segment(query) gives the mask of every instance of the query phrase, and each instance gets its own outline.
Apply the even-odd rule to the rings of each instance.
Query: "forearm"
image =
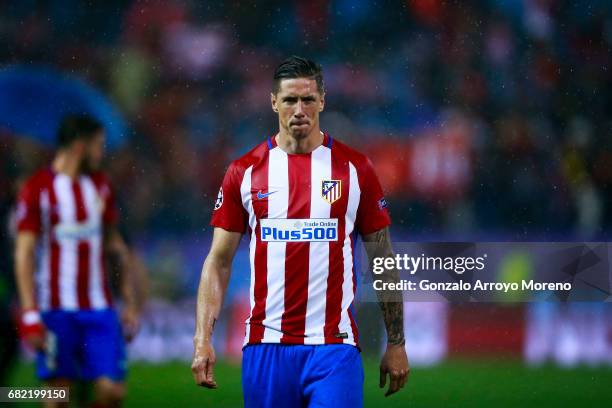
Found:
[[[403,299],[400,291],[389,290],[377,291],[378,302],[381,309],[387,333],[388,343],[395,345],[403,344],[404,340],[403,313]],[[377,279],[379,279],[386,283],[396,283],[400,281],[399,273],[396,268],[384,271],[381,275],[377,275]],[[386,256],[394,257],[393,253],[389,252]],[[384,286],[389,288],[389,285]]]
[[[21,309],[32,309],[36,308],[36,303],[34,285],[35,253],[35,249],[34,246],[22,241],[20,237],[18,240],[15,251],[15,276]]]
[[[136,308],[138,304],[136,300],[134,284],[135,284],[132,274],[133,268],[133,262],[129,250],[126,246],[118,251],[118,256],[120,271],[120,293],[125,306],[128,307],[132,307]]]
[[[390,301],[386,299],[382,299],[379,295],[379,303],[383,316],[387,333],[388,343],[395,345],[400,345],[404,343],[403,312],[403,302],[394,300]],[[396,280],[389,280],[394,282]]]
[[[203,265],[202,274],[198,290],[198,294],[196,316],[196,330],[194,338],[194,343],[198,344],[207,343],[211,341],[215,324],[219,316],[230,273],[231,264],[229,264],[209,255]]]
[[[105,247],[106,255],[111,257],[119,271],[119,292],[123,302],[126,307],[137,308],[134,285],[135,283],[132,274],[134,268],[130,251],[123,239],[116,228],[112,227],[105,231]]]
[[[404,340],[403,313],[403,298],[401,292],[393,290],[381,290],[376,291],[378,302],[382,312],[383,318],[387,333],[388,343],[396,345],[403,344]],[[385,258],[394,256],[393,250],[391,244],[389,230],[387,228],[369,235],[365,241],[366,249],[371,267],[374,258],[381,257]],[[375,277],[385,283],[396,283],[400,281],[399,271],[395,268],[385,270],[381,273]],[[383,287],[389,287],[388,284]]]

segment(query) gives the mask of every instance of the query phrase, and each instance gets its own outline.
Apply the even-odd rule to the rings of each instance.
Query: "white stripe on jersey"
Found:
[[[102,246],[100,234],[96,234],[87,240],[90,250],[88,267],[89,281],[88,295],[91,307],[95,309],[100,309],[108,307],[104,294],[103,283],[103,274],[101,268],[100,259]],[[81,177],[80,184],[87,216],[87,222],[91,223],[92,227],[101,228],[101,200],[94,184],[89,177]]]
[[[308,299],[305,320],[305,333],[304,344],[320,344],[324,336],[323,330],[325,325],[327,280],[328,274],[320,273],[321,270],[329,270],[329,242],[310,242],[309,249]],[[321,147],[312,151],[311,162],[311,179],[310,218],[330,218],[331,206],[322,196],[321,180],[330,180],[332,173],[331,150],[325,147]]]
[[[352,330],[349,314],[349,307],[353,300],[353,257],[350,234],[354,231],[354,222],[360,199],[361,190],[358,182],[357,171],[353,164],[349,162],[349,192],[347,209],[345,217],[345,228],[346,234],[343,247],[344,269],[344,279],[342,287],[343,294],[342,299],[340,327],[340,332],[345,332],[349,334],[348,338],[343,340],[344,343],[355,344],[354,334]]]
[[[66,310],[78,310],[78,304],[76,287],[77,275],[77,251],[78,240],[62,238],[57,240],[60,241],[59,289],[60,307]],[[72,188],[72,181],[69,176],[62,174],[58,174],[53,181],[53,186],[57,200],[57,205],[59,218],[59,222],[56,228],[65,225],[74,225],[76,222],[76,210],[75,199]]]
[[[253,166],[250,166],[245,172],[240,187],[242,202],[249,215],[249,226],[251,230],[251,236],[249,246],[250,274],[250,287],[249,291],[250,309],[250,313],[248,318],[246,321],[246,330],[245,343],[248,341],[250,333],[250,324],[249,324],[255,304],[254,294],[255,276],[255,269],[254,262],[256,242],[256,231],[257,223],[252,203],[251,178]]]
[[[39,307],[42,311],[48,309],[50,305],[50,240],[48,234],[42,234],[42,249],[37,271],[38,269],[38,291]],[[40,198],[40,203],[42,223],[42,231],[49,231],[50,225],[50,205],[49,194],[47,190],[42,190]]]
[[[282,317],[285,307],[284,291],[285,287],[285,264],[286,242],[270,242],[267,246],[267,286],[268,294],[274,294],[267,296],[265,308],[265,317],[263,321],[264,331],[263,342],[279,342],[282,335],[281,328]],[[268,176],[267,193],[273,193],[268,199],[268,218],[287,218],[289,201],[288,160],[287,154],[277,147],[269,151]]]

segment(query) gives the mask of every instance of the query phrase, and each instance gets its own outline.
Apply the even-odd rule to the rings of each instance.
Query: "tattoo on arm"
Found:
[[[388,343],[394,345],[402,345],[405,341],[404,337],[403,318],[403,303],[379,302],[379,304],[383,313],[385,323],[387,331]]]
[[[377,292],[378,302],[382,312],[387,334],[389,344],[396,345],[400,345],[404,344],[403,300],[401,292],[392,290],[382,290]],[[385,228],[376,232],[363,237],[371,268],[374,258],[379,257],[392,257],[394,256],[391,244],[389,229]],[[387,283],[399,282],[400,278],[398,269],[386,270],[375,278]]]

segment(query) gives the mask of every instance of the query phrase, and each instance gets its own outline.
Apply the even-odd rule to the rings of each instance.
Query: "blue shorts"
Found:
[[[38,353],[36,363],[38,377],[42,380],[61,378],[90,381],[102,377],[106,377],[116,381],[121,381],[125,378],[126,370],[125,347],[121,326],[115,311],[111,309],[99,310],[70,311],[56,310],[42,313],[42,319],[47,329],[47,349]]]
[[[342,344],[328,345],[296,345],[274,344],[246,345],[243,351],[242,370],[242,380],[245,408],[282,407],[363,407],[363,368],[359,351],[355,346]]]

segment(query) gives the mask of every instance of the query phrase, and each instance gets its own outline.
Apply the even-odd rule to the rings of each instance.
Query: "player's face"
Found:
[[[324,109],[324,95],[318,93],[316,80],[307,78],[281,79],[279,91],[275,94],[271,93],[272,109],[279,114],[279,124],[284,131],[296,139],[301,139],[307,137],[315,128],[318,129],[319,119],[319,113]]]
[[[103,130],[100,130],[89,140],[85,147],[85,153],[83,159],[83,166],[84,170],[88,171],[92,171],[99,170],[101,166],[105,150],[105,134]]]

